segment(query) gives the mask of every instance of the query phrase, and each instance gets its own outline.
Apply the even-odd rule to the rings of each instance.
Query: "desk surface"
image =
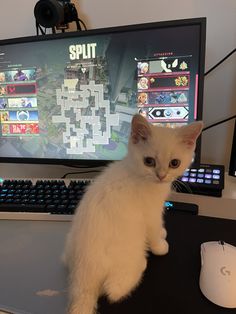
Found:
[[[212,217],[216,217],[236,220],[236,177],[231,177],[225,174],[225,187],[222,194],[222,197],[215,197],[198,195],[194,194],[178,193],[173,192],[168,199],[187,203],[196,203],[199,207],[199,215],[207,216]]]
[[[223,309],[209,302],[201,293],[199,289],[200,255],[200,246],[202,242],[221,239],[236,246],[236,221],[197,216],[186,214],[175,213],[166,215],[166,223],[170,248],[168,255],[161,257],[150,255],[147,268],[142,283],[128,299],[120,303],[111,305],[104,299],[99,300],[99,314],[106,314],[155,314],[159,313],[164,314],[199,314],[236,313],[236,309],[232,310]],[[70,226],[70,222],[16,221],[0,221],[0,304],[33,314],[65,314],[66,302],[66,273],[60,261],[60,257],[64,244],[65,236]],[[52,292],[53,296],[47,296],[48,292]]]

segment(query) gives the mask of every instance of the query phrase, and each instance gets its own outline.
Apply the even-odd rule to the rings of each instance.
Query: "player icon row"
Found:
[[[15,108],[36,108],[37,106],[37,98],[35,97],[20,97],[16,98],[0,98],[0,109]]]
[[[11,96],[27,94],[27,95],[32,94],[36,94],[37,92],[37,90],[36,83],[32,83],[22,84],[16,83],[18,84],[14,84],[0,85],[0,96]]]
[[[147,89],[153,90],[174,89],[172,88],[179,89],[183,88],[188,89],[189,87],[189,79],[190,81],[189,75],[184,75],[156,76],[154,75],[150,77],[143,76],[139,78],[138,77],[137,86],[138,90],[149,90]]]
[[[155,59],[139,61],[137,64],[138,72],[138,76],[145,76],[149,74],[158,73],[175,73],[188,72],[190,67],[190,60],[191,60],[190,56],[182,57],[173,56],[171,57],[163,57]]]
[[[7,136],[18,135],[23,136],[21,135],[26,135],[35,134],[35,135],[39,134],[39,127],[38,123],[9,123],[7,124],[2,124],[1,126],[1,130],[2,136]]]
[[[36,69],[34,68],[30,68],[32,69],[21,69],[11,70],[7,70],[0,72],[0,83],[10,82],[14,82],[35,81],[36,79]]]
[[[153,123],[162,122],[187,122],[189,117],[189,108],[187,107],[144,107],[138,109],[138,113],[145,117]]]
[[[161,105],[180,104],[188,104],[189,100],[189,91],[179,90],[181,91],[170,91],[150,92],[139,92],[137,95],[137,103],[138,107],[142,107],[146,105],[153,105],[157,104]]]
[[[25,121],[38,121],[39,117],[38,116],[38,111],[36,110],[25,110],[7,111],[1,110],[0,113],[0,123],[10,122]]]

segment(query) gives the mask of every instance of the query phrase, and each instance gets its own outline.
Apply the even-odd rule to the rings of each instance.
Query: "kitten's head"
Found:
[[[194,122],[188,125],[177,128],[170,128],[153,126],[144,118],[140,115],[135,115],[132,120],[131,131],[129,142],[128,158],[130,162],[130,165],[137,175],[159,182],[170,182],[174,180],[178,177],[190,166],[196,145],[196,141],[201,132],[203,126],[203,122]]]

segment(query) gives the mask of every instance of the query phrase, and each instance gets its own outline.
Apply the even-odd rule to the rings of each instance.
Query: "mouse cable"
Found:
[[[206,76],[210,73],[222,63],[227,59],[234,53],[236,52],[236,48],[235,48],[222,59],[216,64],[206,72],[205,72],[204,76]]]

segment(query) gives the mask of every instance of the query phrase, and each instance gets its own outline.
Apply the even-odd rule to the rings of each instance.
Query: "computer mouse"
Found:
[[[210,242],[206,242],[201,244],[201,267],[199,284],[202,292],[208,300],[220,306],[227,308],[236,308],[236,247],[227,243],[223,241],[212,241]]]

